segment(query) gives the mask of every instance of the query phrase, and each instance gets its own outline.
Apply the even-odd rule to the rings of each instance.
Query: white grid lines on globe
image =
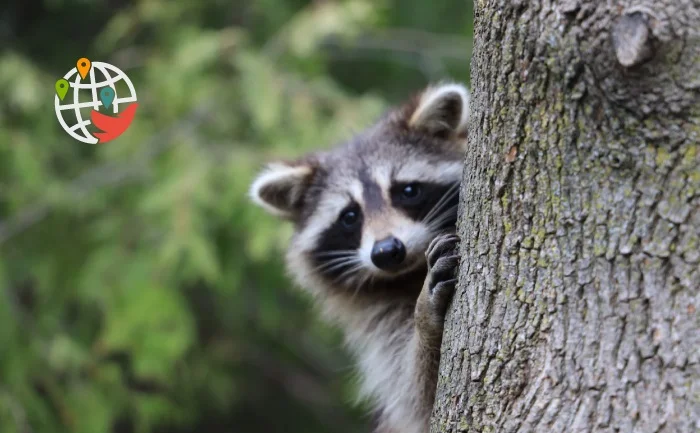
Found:
[[[55,109],[58,120],[64,130],[72,137],[78,141],[90,144],[94,144],[98,142],[97,138],[91,135],[83,136],[80,135],[75,132],[76,129],[81,129],[82,123],[78,123],[75,127],[70,127],[70,129],[61,115],[60,106],[61,108],[59,96],[55,95]],[[71,78],[73,74],[77,74],[77,68],[73,67],[70,71],[65,74],[63,78],[67,80]],[[75,107],[68,107],[69,109]]]
[[[92,106],[94,110],[99,110],[99,102],[97,96],[97,85],[92,85],[90,86],[92,94]],[[91,67],[89,72],[90,78],[90,83],[95,83],[95,72],[94,74],[95,68]],[[73,91],[76,95],[79,92],[76,90]]]
[[[64,105],[59,106],[59,110],[63,111],[78,108],[91,108],[96,107],[96,104],[93,102],[79,102],[81,103]],[[101,105],[101,102],[98,102],[97,106]]]
[[[118,113],[118,105],[120,101],[120,99],[116,97],[117,95],[116,89],[113,83],[114,83],[116,78],[119,78],[119,74],[114,80],[108,72],[106,68],[101,70],[102,74],[106,77],[106,81],[110,83],[108,84],[112,89],[114,92],[115,97],[112,103],[112,108],[114,113]],[[95,88],[94,86],[93,89]]]
[[[90,124],[92,122],[89,120],[85,120],[69,128],[70,131],[75,131],[76,129],[80,129]]]
[[[129,78],[119,69],[109,64],[101,62],[93,62],[89,73],[90,83],[81,83],[80,76],[77,72],[77,68],[73,68],[62,77],[68,80],[76,73],[75,80],[69,84],[74,93],[73,104],[69,104],[61,105],[60,100],[56,94],[55,99],[55,110],[60,124],[72,137],[82,142],[93,144],[99,142],[97,138],[93,136],[87,131],[86,127],[92,123],[89,119],[83,120],[79,110],[82,108],[91,108],[98,111],[100,106],[104,105],[98,97],[97,89],[108,86],[114,90],[115,97],[112,103],[112,111],[117,115],[119,104],[137,101],[136,92]],[[76,117],[77,123],[69,128],[61,114],[63,110],[74,110]],[[116,88],[114,84],[119,81],[124,81],[128,88],[130,94],[128,97],[118,98]],[[92,94],[92,102],[80,102],[78,94],[80,89],[90,89]],[[100,82],[95,83],[95,70],[98,70],[106,79]],[[77,134],[78,129],[85,135]]]
[[[75,108],[74,110],[77,122],[77,124],[82,132],[84,137],[91,137],[91,134],[87,131],[86,126],[90,124],[90,121],[86,121],[87,123],[83,125],[84,122],[82,118],[81,113],[79,108]],[[78,90],[73,92],[74,100],[74,107],[79,104],[79,94]],[[80,75],[76,74],[75,81],[76,85],[80,80]]]

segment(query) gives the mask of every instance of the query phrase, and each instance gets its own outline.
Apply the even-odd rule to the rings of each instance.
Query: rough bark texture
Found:
[[[684,0],[620,1],[476,0],[475,45],[472,67],[473,105],[469,129],[472,150],[466,155],[459,228],[462,260],[458,289],[447,317],[436,402],[431,423],[431,432],[700,432],[700,72],[700,2]]]

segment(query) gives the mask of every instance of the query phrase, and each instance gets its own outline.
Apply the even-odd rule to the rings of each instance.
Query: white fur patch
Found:
[[[376,401],[383,410],[384,423],[395,431],[406,433],[427,433],[430,408],[425,407],[427,402],[422,401],[422,392],[419,381],[422,372],[414,371],[416,355],[413,353],[419,342],[414,341],[413,320],[403,315],[400,308],[378,321],[373,318],[385,315],[385,305],[380,304],[370,307],[366,306],[362,315],[355,316],[356,323],[348,324],[346,338],[348,345],[357,354],[362,377],[360,392],[361,396]],[[377,324],[372,329],[368,329],[367,323]]]
[[[436,164],[416,159],[407,162],[400,166],[395,175],[396,182],[411,182],[416,181],[425,182],[448,183],[460,181],[462,175],[463,165],[461,161],[444,162]]]
[[[271,163],[266,168],[256,179],[251,186],[249,192],[249,196],[255,203],[274,215],[282,217],[291,217],[291,210],[276,206],[271,200],[266,200],[264,196],[261,192],[266,188],[275,185],[280,188],[288,188],[290,197],[295,197],[303,193],[302,186],[305,179],[312,174],[312,168],[304,165],[300,166],[291,166],[280,163]]]
[[[358,256],[362,262],[366,267],[374,272],[379,272],[380,270],[373,263],[371,258],[371,254],[374,244],[376,241],[375,237],[367,230],[363,230],[361,243],[360,247],[358,251]]]
[[[361,182],[357,179],[353,179],[348,181],[348,185],[349,191],[354,200],[363,207],[364,203],[363,186]]]
[[[371,168],[371,176],[375,183],[380,187],[382,194],[383,198],[388,202],[390,201],[389,192],[391,185],[392,179],[391,177],[393,165],[376,163],[376,165]]]
[[[461,110],[459,118],[453,129],[454,134],[462,133],[465,130],[470,110],[470,95],[468,90],[464,85],[456,83],[447,83],[426,89],[422,95],[418,106],[410,119],[409,124],[415,126],[433,123],[445,123],[441,120],[445,114],[443,110],[444,99],[456,95],[461,99]]]

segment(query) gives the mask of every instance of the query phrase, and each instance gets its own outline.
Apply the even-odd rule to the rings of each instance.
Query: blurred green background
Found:
[[[270,0],[11,0],[0,6],[0,425],[0,433],[364,432],[370,421],[363,407],[353,407],[354,383],[350,360],[342,347],[338,332],[317,320],[310,301],[284,274],[282,256],[291,228],[252,206],[246,196],[250,181],[263,162],[329,146],[366,126],[385,109],[429,82],[446,78],[467,81],[472,32],[471,2],[463,0],[360,0],[340,1]],[[54,83],[82,57],[114,64],[128,74],[136,88],[140,105],[133,125],[119,140],[102,145],[87,145],[72,139],[60,128],[53,109]]]

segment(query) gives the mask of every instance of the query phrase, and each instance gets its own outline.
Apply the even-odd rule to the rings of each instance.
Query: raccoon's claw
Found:
[[[459,242],[459,236],[452,234],[448,234],[446,235],[441,235],[432,240],[426,252],[426,257],[429,269],[433,267],[438,259],[446,255],[454,255],[456,252],[457,243]]]
[[[459,266],[460,256],[456,255],[447,256],[439,258],[430,270],[430,278],[429,291],[432,293],[438,284],[447,282],[455,279],[455,273],[458,266]]]
[[[430,302],[438,314],[444,315],[454,292],[457,280],[456,275],[456,271],[459,265],[460,257],[456,252],[459,239],[456,235],[444,235],[436,238],[430,245],[426,253],[429,268],[427,286]]]

